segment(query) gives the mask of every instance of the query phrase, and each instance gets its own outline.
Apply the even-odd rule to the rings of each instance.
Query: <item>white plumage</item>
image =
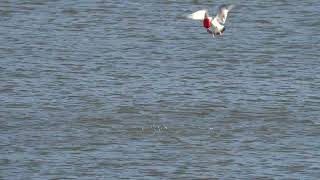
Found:
[[[228,15],[229,11],[235,7],[234,5],[222,5],[218,8],[218,12],[216,16],[216,17],[220,19],[222,24],[224,24]]]
[[[205,13],[207,13],[207,10],[203,9],[204,10],[200,10],[188,15],[187,17],[190,19],[197,20],[204,20]]]

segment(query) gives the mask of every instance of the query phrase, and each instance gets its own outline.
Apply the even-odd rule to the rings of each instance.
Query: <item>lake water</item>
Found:
[[[320,179],[320,0],[300,1],[296,0],[234,1],[238,6],[228,15],[224,37],[213,39],[201,26],[201,22],[184,19],[185,15],[206,7],[214,15],[218,6],[232,1],[123,0],[7,0],[0,3],[0,179],[238,179]]]

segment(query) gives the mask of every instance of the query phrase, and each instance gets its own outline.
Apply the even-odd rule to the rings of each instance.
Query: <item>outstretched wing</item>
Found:
[[[203,20],[205,16],[205,15],[207,12],[207,10],[203,9],[205,10],[200,10],[188,15],[187,14],[187,18],[195,20]]]
[[[218,12],[216,17],[220,19],[218,20],[220,20],[222,24],[224,24],[227,18],[229,11],[235,7],[235,5],[231,5],[233,4],[229,5],[222,5],[218,8]]]

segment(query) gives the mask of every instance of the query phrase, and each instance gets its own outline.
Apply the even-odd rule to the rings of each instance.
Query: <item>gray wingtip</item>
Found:
[[[233,4],[224,4],[220,6],[219,6],[218,10],[220,11],[225,8],[226,9],[229,11],[235,7],[237,5]]]
[[[228,5],[227,9],[230,11],[232,9],[236,7],[236,5],[235,4],[232,4]]]

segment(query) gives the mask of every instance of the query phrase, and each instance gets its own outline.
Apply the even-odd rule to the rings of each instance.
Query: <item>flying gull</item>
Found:
[[[207,29],[207,32],[213,35],[214,36],[222,35],[226,28],[224,27],[229,11],[235,7],[236,6],[231,4],[229,5],[224,4],[224,5],[219,6],[217,14],[214,18],[210,17],[207,9],[200,10],[188,15],[187,17],[190,19],[197,20],[202,20],[203,22],[203,27]]]

